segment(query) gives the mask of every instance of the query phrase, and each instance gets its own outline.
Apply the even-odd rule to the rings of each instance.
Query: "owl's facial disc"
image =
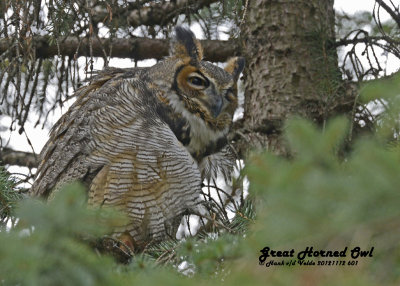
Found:
[[[213,118],[216,118],[221,113],[223,106],[223,100],[220,94],[216,89],[214,83],[210,83],[209,79],[198,72],[193,72],[187,76],[187,81],[188,85],[195,90],[199,91],[198,98],[201,104],[207,107]]]
[[[184,100],[192,102],[190,105],[197,105],[197,109],[201,110],[209,114],[209,116],[215,119],[220,115],[224,108],[225,104],[223,97],[221,93],[216,87],[215,83],[197,69],[195,66],[188,65],[182,67],[176,78],[177,82],[177,87],[179,90],[180,94],[184,95]]]

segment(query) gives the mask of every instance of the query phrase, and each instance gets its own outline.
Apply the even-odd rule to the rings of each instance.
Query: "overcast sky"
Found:
[[[372,11],[375,1],[376,0],[335,0],[334,3],[334,8],[339,11],[344,11],[348,13],[353,13],[362,10]]]

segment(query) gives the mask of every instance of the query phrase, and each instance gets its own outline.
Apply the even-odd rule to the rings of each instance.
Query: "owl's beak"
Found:
[[[221,96],[219,95],[214,95],[210,97],[210,108],[211,114],[214,118],[218,117],[218,116],[221,112],[223,105],[223,100]]]

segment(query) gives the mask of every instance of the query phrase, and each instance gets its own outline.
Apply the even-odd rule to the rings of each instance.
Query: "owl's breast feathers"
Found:
[[[215,131],[206,124],[202,118],[197,115],[190,114],[187,110],[183,110],[179,114],[174,107],[169,101],[165,100],[165,95],[160,96],[157,96],[158,103],[155,107],[157,113],[164,122],[168,125],[175,135],[178,140],[182,143],[197,162],[200,162],[204,157],[220,150],[227,142],[225,136],[228,130],[229,125],[224,129],[219,131]],[[155,94],[161,95],[156,92]]]

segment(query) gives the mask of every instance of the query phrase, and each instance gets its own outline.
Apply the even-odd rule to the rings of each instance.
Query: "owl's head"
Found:
[[[234,57],[227,62],[224,69],[203,60],[203,51],[200,43],[191,31],[178,26],[175,30],[175,37],[171,44],[170,57],[175,62],[174,69],[174,76],[172,88],[175,92],[177,96],[174,104],[177,109],[185,115],[199,118],[209,128],[215,131],[226,130],[232,121],[233,115],[238,105],[237,94],[237,80],[244,67],[244,59],[240,57]]]

